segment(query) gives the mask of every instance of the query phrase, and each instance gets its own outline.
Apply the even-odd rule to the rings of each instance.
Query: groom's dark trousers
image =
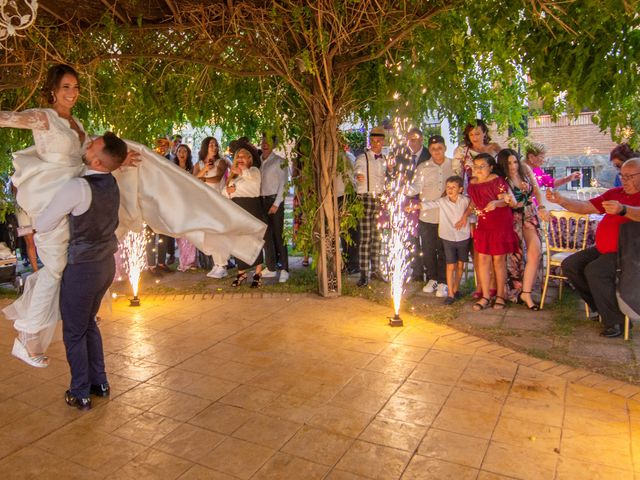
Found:
[[[80,398],[88,398],[90,391],[90,386],[107,383],[101,334],[96,323],[96,315],[103,297],[114,277],[115,271],[114,256],[110,256],[100,261],[67,265],[64,271],[61,284],[60,305],[63,322],[63,337],[68,361],[72,375],[70,390],[71,394]]]
[[[102,298],[112,281],[115,273],[114,253],[117,249],[117,240],[115,234],[118,222],[119,191],[115,180],[111,174],[84,175],[91,189],[91,202],[88,210],[81,215],[69,217],[70,233],[70,242],[68,252],[68,263],[62,275],[60,298],[60,306],[63,323],[63,338],[71,374],[70,394],[79,398],[89,398],[91,385],[107,384],[101,335],[96,322],[96,317]]]

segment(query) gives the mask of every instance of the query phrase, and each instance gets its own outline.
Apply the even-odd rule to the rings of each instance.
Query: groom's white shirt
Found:
[[[81,176],[69,180],[55,195],[50,203],[35,220],[36,233],[44,233],[53,230],[65,216],[70,214],[76,216],[81,215],[87,211],[91,204],[92,196],[91,189],[88,182],[83,180]],[[87,169],[83,175],[106,174],[110,172],[103,172]]]

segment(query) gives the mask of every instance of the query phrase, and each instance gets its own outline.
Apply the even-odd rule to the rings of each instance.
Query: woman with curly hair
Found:
[[[224,195],[253,216],[262,221],[266,220],[260,197],[261,175],[260,170],[253,165],[259,161],[258,151],[251,144],[242,142],[235,144],[235,151],[233,157],[233,161],[226,187],[223,191]],[[238,287],[247,281],[246,271],[250,268],[255,266],[255,273],[252,278],[251,288],[261,287],[263,255],[261,251],[252,265],[241,260],[237,260],[238,271],[235,279],[232,283],[232,287]]]
[[[463,134],[463,143],[454,150],[452,166],[454,174],[463,178],[466,191],[470,180],[473,176],[473,161],[479,154],[487,154],[493,157],[500,151],[500,146],[496,143],[491,141],[488,128],[485,122],[481,119],[476,119],[475,121],[466,125]],[[473,297],[479,300],[482,296],[482,287],[480,284],[480,277],[476,275],[477,285]],[[474,269],[477,269],[478,261],[478,256],[474,248],[472,254]],[[491,283],[490,290],[493,295],[496,291],[494,276],[491,274],[490,279]],[[473,236],[476,224],[471,220],[470,226],[472,237]]]
[[[458,146],[454,151],[453,166],[454,173],[464,178],[466,184],[472,175],[473,160],[479,153],[487,153],[495,157],[500,150],[500,146],[496,143],[491,141],[488,128],[485,122],[481,119],[477,119],[472,123],[468,123],[465,127],[463,134],[463,143]]]

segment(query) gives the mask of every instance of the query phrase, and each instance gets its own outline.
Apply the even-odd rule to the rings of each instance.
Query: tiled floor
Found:
[[[218,297],[142,298],[143,307],[133,308],[118,300],[101,324],[112,391],[111,399],[96,399],[90,413],[69,408],[62,399],[69,379],[62,342],[58,340],[50,348],[51,366],[41,370],[28,367],[9,355],[13,334],[10,322],[0,322],[2,354],[0,365],[0,478],[66,479],[83,478],[348,480],[369,479],[624,479],[640,478],[640,402],[606,391],[611,387],[625,393],[624,383],[609,384],[605,378],[522,355],[480,339],[416,318],[405,318],[405,328],[392,329],[386,325],[387,309],[360,299],[278,295],[266,297],[228,296]]]

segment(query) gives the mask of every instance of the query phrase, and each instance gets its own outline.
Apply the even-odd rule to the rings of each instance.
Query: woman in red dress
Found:
[[[518,248],[518,239],[513,227],[513,215],[510,206],[516,204],[510,189],[504,178],[493,172],[498,169],[494,156],[482,152],[473,159],[473,175],[468,187],[468,194],[472,200],[472,204],[477,216],[477,224],[474,234],[474,249],[479,255],[478,259],[477,272],[482,288],[482,297],[474,304],[473,309],[477,311],[487,308],[491,301],[489,290],[491,271],[492,266],[495,273],[496,286],[497,292],[493,307],[495,309],[501,309],[505,307],[506,263],[507,254],[516,252]]]

